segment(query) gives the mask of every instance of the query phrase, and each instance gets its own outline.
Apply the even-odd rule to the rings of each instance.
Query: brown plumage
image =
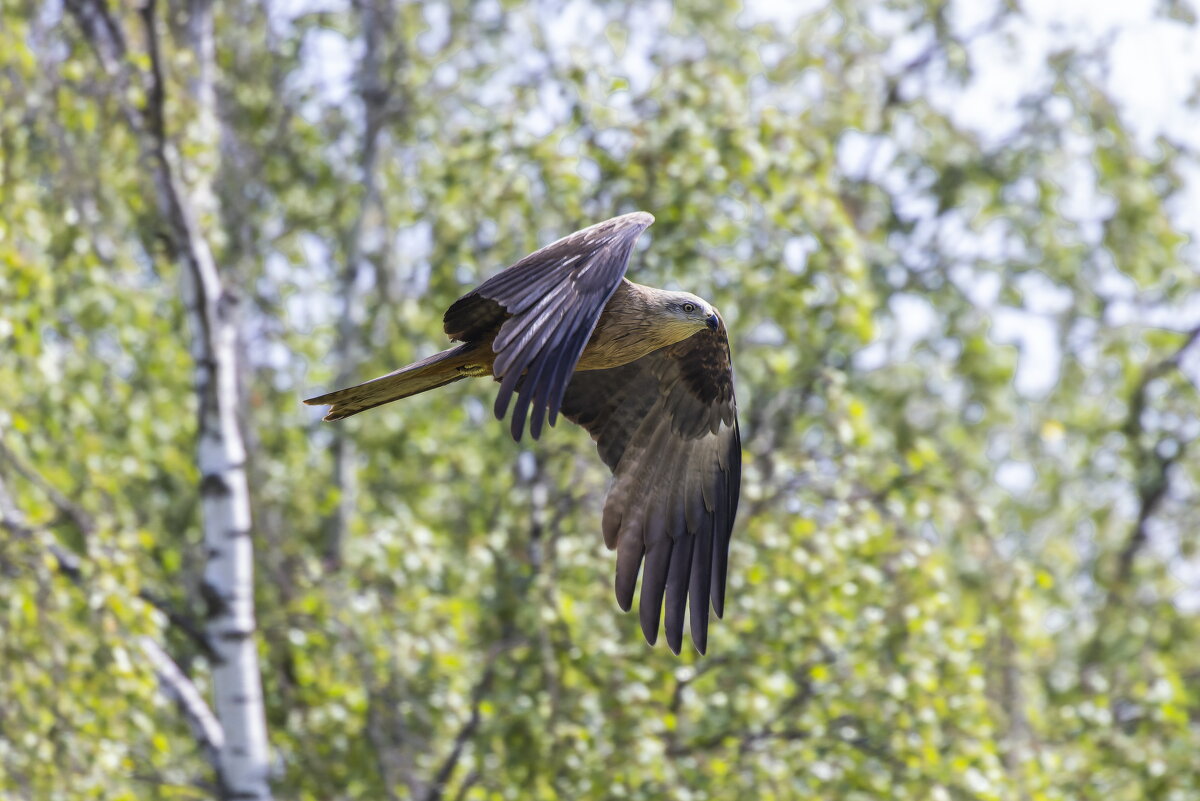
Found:
[[[445,333],[463,344],[363,384],[308,399],[304,403],[331,406],[325,420],[338,419],[471,376],[492,376],[501,384],[494,411],[501,420],[516,395],[510,432],[519,441],[528,418],[531,437],[538,438],[546,421],[553,426],[559,413],[588,430],[615,478],[605,503],[602,527],[607,548],[617,550],[616,596],[622,609],[630,610],[639,571],[644,563],[639,613],[644,636],[655,643],[664,599],[667,645],[677,654],[681,648],[684,612],[690,596],[690,630],[698,651],[706,651],[709,604],[719,618],[723,613],[729,543],[739,498],[741,455],[728,340],[724,322],[710,304],[694,295],[638,285],[624,278],[633,245],[654,217],[638,211],[591,226],[532,253],[453,303],[444,316]]]

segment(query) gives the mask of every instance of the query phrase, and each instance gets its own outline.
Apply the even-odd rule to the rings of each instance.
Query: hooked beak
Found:
[[[709,330],[715,331],[719,328],[720,320],[715,312],[706,317],[706,323]]]

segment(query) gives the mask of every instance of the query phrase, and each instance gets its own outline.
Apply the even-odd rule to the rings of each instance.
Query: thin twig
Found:
[[[217,653],[202,626],[194,617],[179,610],[165,598],[147,589],[141,589],[137,596],[165,614],[170,623],[184,633],[201,651],[207,658],[214,661],[219,658]]]
[[[460,786],[458,791],[455,796],[455,801],[464,801],[466,795],[473,786],[478,783],[481,777],[478,771],[471,771],[464,779]]]
[[[224,740],[222,728],[194,685],[157,642],[147,636],[139,637],[139,645],[150,661],[169,696],[178,702],[185,714],[208,758],[214,764]],[[0,476],[0,525],[17,537],[30,538],[35,534]],[[79,557],[52,543],[48,548],[57,560],[59,570],[77,584],[83,582]]]
[[[1117,558],[1117,566],[1098,614],[1094,633],[1083,651],[1082,671],[1086,683],[1089,672],[1099,661],[1103,645],[1104,622],[1115,608],[1120,604],[1133,577],[1136,558],[1149,540],[1149,524],[1169,491],[1169,469],[1183,457],[1187,443],[1180,443],[1177,451],[1169,457],[1157,456],[1152,448],[1143,449],[1140,442],[1143,431],[1141,419],[1146,408],[1149,386],[1154,380],[1179,367],[1185,352],[1200,339],[1200,325],[1187,331],[1185,341],[1170,355],[1146,369],[1130,398],[1128,414],[1123,429],[1129,445],[1135,450],[1139,478],[1139,504],[1137,520]],[[1152,458],[1156,464],[1146,465],[1147,458]]]
[[[441,801],[447,785],[459,761],[467,743],[477,730],[482,720],[481,705],[493,682],[498,659],[504,653],[520,645],[524,644],[524,640],[509,640],[493,646],[488,655],[485,668],[472,691],[471,711],[467,721],[460,728],[455,738],[453,747],[438,770],[426,796],[425,801]]]
[[[62,516],[67,518],[87,537],[96,531],[96,523],[85,511],[55,487],[36,470],[27,464],[19,457],[0,438],[0,456],[10,463],[16,472],[27,481],[35,486],[50,502]]]
[[[0,475],[0,526],[9,532],[14,538],[26,540],[32,539],[39,531],[30,526],[24,514],[16,504],[15,500]],[[51,542],[47,549],[55,559],[57,571],[76,584],[80,584],[83,579],[80,557],[55,542]],[[48,534],[51,540],[54,535]]]
[[[1128,441],[1138,452],[1138,462],[1144,462],[1149,455],[1157,462],[1152,466],[1140,464],[1139,509],[1136,523],[1119,555],[1114,582],[1109,592],[1110,601],[1116,601],[1114,594],[1119,595],[1132,578],[1135,559],[1148,540],[1148,524],[1166,496],[1169,488],[1168,471],[1184,454],[1186,443],[1180,443],[1178,451],[1169,457],[1155,456],[1152,450],[1141,450],[1139,440],[1143,431],[1141,420],[1146,406],[1149,386],[1154,380],[1179,367],[1185,352],[1200,339],[1200,324],[1186,333],[1186,339],[1172,354],[1148,368],[1143,375],[1130,399],[1129,410],[1124,429]]]
[[[203,748],[210,763],[216,768],[218,755],[224,746],[224,730],[196,687],[158,643],[151,638],[143,636],[139,640],[139,645],[155,670],[165,694],[177,703],[192,729],[194,735]]]

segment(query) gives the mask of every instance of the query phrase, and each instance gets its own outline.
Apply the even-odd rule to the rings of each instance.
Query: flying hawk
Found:
[[[729,545],[740,492],[741,452],[727,330],[715,307],[695,295],[638,285],[624,278],[634,243],[655,218],[637,211],[588,227],[530,254],[457,300],[444,315],[445,334],[462,344],[365,383],[305,400],[308,404],[332,406],[324,419],[331,421],[469,377],[491,376],[501,383],[494,410],[501,420],[512,402],[511,434],[519,442],[528,419],[531,437],[538,439],[545,421],[554,426],[558,413],[589,431],[614,478],[604,506],[602,525],[606,547],[617,550],[616,598],[623,611],[631,609],[639,568],[645,562],[639,608],[642,631],[651,646],[656,642],[664,595],[666,640],[674,654],[681,648],[684,612],[689,597],[691,638],[701,655],[706,651],[710,599],[717,618],[723,615]]]

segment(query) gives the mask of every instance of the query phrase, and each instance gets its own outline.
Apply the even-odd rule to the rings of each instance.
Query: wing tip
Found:
[[[615,218],[615,222],[626,223],[640,226],[644,228],[648,227],[655,222],[655,217],[648,212],[638,210]]]
[[[680,655],[682,648],[682,628],[677,633],[673,627],[668,627],[666,633],[666,638],[668,647],[672,654],[676,656]]]

